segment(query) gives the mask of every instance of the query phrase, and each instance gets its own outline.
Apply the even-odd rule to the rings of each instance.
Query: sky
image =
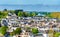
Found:
[[[22,5],[32,4],[35,5],[33,4],[38,4],[49,5],[60,5],[60,0],[0,0],[0,4],[10,4],[19,5],[23,4]]]

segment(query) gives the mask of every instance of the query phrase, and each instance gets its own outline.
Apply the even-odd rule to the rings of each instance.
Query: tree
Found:
[[[55,35],[55,37],[59,37],[60,36],[60,32],[56,32]]]
[[[19,9],[17,10],[14,11],[14,12],[17,16],[20,10],[21,13],[22,12],[24,11]]]
[[[38,33],[38,29],[36,28],[32,28],[32,32],[33,34],[37,34]]]
[[[0,12],[0,18],[5,18],[8,14],[8,12],[6,11],[2,12]]]
[[[4,11],[7,11],[7,9],[4,9]]]
[[[19,10],[18,15],[20,17],[24,16],[23,15],[23,12],[20,12]]]
[[[15,35],[16,34],[20,34],[21,32],[21,28],[17,28],[17,29],[13,31]]]
[[[23,16],[26,17],[28,17],[28,13],[27,12],[23,12]]]
[[[33,12],[31,14],[32,17],[36,16],[36,14],[37,13]]]
[[[53,36],[54,32],[54,31],[51,27],[49,31],[48,30],[49,37],[53,37],[54,35]]]
[[[10,36],[13,36],[15,34],[12,32],[11,31]]]
[[[53,12],[49,15],[53,18],[60,18],[60,12]]]
[[[7,26],[4,26],[0,27],[0,33],[4,35],[6,34],[6,31],[8,27]]]
[[[31,13],[28,12],[28,17],[31,17]]]
[[[9,10],[11,11],[7,11],[10,12],[12,14],[14,14],[14,10]]]
[[[55,37],[56,31],[53,32],[53,37]]]

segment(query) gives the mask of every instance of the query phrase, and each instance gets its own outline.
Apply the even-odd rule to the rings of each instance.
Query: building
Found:
[[[35,37],[29,32],[22,32],[21,34],[16,36],[17,37]]]

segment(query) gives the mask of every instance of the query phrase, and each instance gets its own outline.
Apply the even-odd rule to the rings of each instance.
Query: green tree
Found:
[[[33,12],[31,14],[32,17],[36,16],[36,14],[37,13]]]
[[[18,15],[20,17],[24,16],[23,15],[23,12],[20,12],[19,10]]]
[[[6,18],[7,14],[8,16],[8,11],[1,11],[0,14],[0,18]]]
[[[7,11],[7,9],[4,9],[4,11]]]
[[[14,12],[17,16],[19,12],[23,12],[23,10],[15,10]]]
[[[56,32],[55,35],[55,37],[59,37],[60,36],[60,32]]]
[[[26,17],[28,17],[28,13],[27,12],[23,12],[23,16]]]
[[[0,33],[4,35],[6,34],[6,31],[8,27],[7,26],[4,26],[0,27]]]
[[[15,34],[12,32],[11,31],[10,36],[13,36]]]
[[[28,17],[31,17],[31,14],[29,12],[27,13]]]
[[[15,35],[16,34],[20,34],[21,32],[21,28],[17,28],[17,29],[13,31]]]
[[[32,28],[32,32],[33,34],[37,34],[39,32],[37,28]]]

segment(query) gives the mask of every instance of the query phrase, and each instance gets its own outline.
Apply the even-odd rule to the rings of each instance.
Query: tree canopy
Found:
[[[20,34],[21,32],[21,28],[17,28],[17,29],[13,31],[15,35],[16,34]]]
[[[55,33],[55,37],[59,37],[60,36],[60,32],[56,32],[58,33]]]
[[[39,32],[37,28],[32,28],[32,32],[33,34],[37,34]]]
[[[6,31],[8,27],[7,26],[4,26],[0,27],[0,33],[4,35],[6,34]]]

